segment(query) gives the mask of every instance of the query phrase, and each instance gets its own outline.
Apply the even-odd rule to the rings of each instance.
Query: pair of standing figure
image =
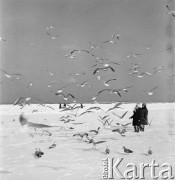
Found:
[[[133,114],[130,118],[131,119],[133,119],[132,125],[134,126],[134,132],[144,131],[145,125],[148,125],[148,110],[146,106],[146,103],[143,103],[141,108],[139,104],[136,104],[136,105],[134,109]]]

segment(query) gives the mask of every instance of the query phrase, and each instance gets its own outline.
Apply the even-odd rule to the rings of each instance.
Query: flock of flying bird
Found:
[[[116,74],[115,73],[116,71],[114,65],[118,66],[122,66],[122,64],[110,60],[106,58],[102,58],[95,55],[95,49],[104,49],[104,44],[108,44],[108,43],[116,45],[120,42],[120,34],[114,33],[108,40],[103,41],[99,44],[95,44],[89,41],[90,50],[82,49],[74,49],[69,53],[64,56],[67,58],[72,59],[76,58],[79,54],[84,53],[88,54],[95,59],[95,63],[89,69],[96,68],[92,70],[92,77],[87,79],[82,82],[78,83],[74,82],[69,83],[58,89],[54,90],[53,86],[60,82],[50,82],[47,87],[53,89],[49,91],[56,96],[61,97],[64,102],[71,102],[75,103],[79,101],[74,95],[70,93],[66,94],[62,92],[66,89],[66,88],[74,84],[80,88],[86,87],[91,88],[91,83],[89,81],[102,80],[104,87],[110,87],[112,82],[117,82]],[[136,76],[138,78],[142,78],[145,76],[152,76],[163,71],[166,71],[166,68],[164,66],[160,65],[152,68],[151,72],[145,71],[138,71],[143,67],[138,63],[132,64],[132,68],[128,69],[128,75],[132,76]],[[118,88],[114,88],[102,89],[95,95],[87,100],[87,102],[97,102],[97,97],[99,97],[103,92],[107,92],[111,94],[117,95],[122,98],[122,92],[128,92],[130,88],[135,87],[131,85],[126,87]],[[20,73],[11,73],[3,69],[0,69],[2,76],[12,81],[17,80],[21,80],[19,79],[24,75]],[[40,99],[33,97],[21,97],[15,101],[14,105],[19,104],[29,104],[33,102],[38,102],[44,105]],[[58,35],[53,35],[53,30],[57,27],[53,26],[46,27],[46,35],[52,40],[57,39]],[[103,72],[110,71],[116,76],[106,80],[102,79],[102,77],[106,77],[104,72],[103,76],[101,76],[100,72]],[[150,96],[154,94],[154,91],[159,87],[155,86],[143,92]],[[130,52],[125,58],[136,58],[144,53],[134,53]],[[88,72],[77,72],[75,73],[71,73],[68,75],[75,76],[79,76],[84,77]],[[175,11],[172,11],[168,5],[166,5],[167,10],[169,15],[175,16]],[[175,78],[175,74],[171,75],[164,73],[171,81]],[[33,82],[29,82],[26,84],[26,88],[31,88],[34,84]],[[56,76],[47,69],[48,74],[51,76]],[[7,40],[1,37],[0,41],[7,42]],[[146,48],[150,51],[150,46]],[[0,84],[3,84],[4,80],[0,82]]]
[[[119,63],[111,61],[105,58],[101,58],[95,55],[95,50],[101,48],[99,49],[104,49],[103,45],[108,43],[116,45],[120,42],[120,35],[115,33],[109,39],[104,41],[100,44],[94,44],[89,41],[90,49],[92,50],[80,49],[76,49],[65,55],[65,57],[74,60],[80,53],[86,53],[95,59],[96,64],[94,64],[89,68],[95,68],[92,72],[92,77],[80,83],[70,83],[56,90],[50,90],[55,96],[62,97],[64,102],[68,102],[70,98],[74,100],[72,102],[76,104],[72,106],[68,104],[61,112],[71,112],[77,109],[76,113],[74,114],[69,113],[69,114],[60,118],[60,121],[66,124],[70,124],[75,126],[84,124],[86,122],[80,122],[82,123],[75,122],[75,119],[82,116],[86,114],[92,113],[96,110],[105,111],[97,106],[89,108],[85,111],[78,115],[78,109],[83,108],[82,104],[79,106],[77,106],[78,100],[74,95],[70,93],[66,94],[62,92],[72,84],[76,84],[77,87],[82,88],[86,86],[91,87],[91,85],[89,82],[96,79],[100,81],[102,77],[106,76],[97,75],[101,72],[110,71],[114,74],[116,71],[114,65],[121,67],[123,65]],[[156,74],[166,70],[165,66],[159,65],[152,68],[151,72],[145,71],[139,71],[140,68],[142,68],[140,64],[134,63],[131,69],[128,70],[128,74],[131,76],[135,76],[138,78],[142,78],[145,76],[152,76]],[[98,129],[89,130],[88,132],[79,132],[72,135],[72,137],[79,137],[83,141],[89,144],[93,144],[92,149],[96,148],[97,144],[101,144],[107,141],[95,141],[94,138],[100,133],[101,127],[96,128]],[[127,90],[134,87],[132,86],[128,86],[120,88],[115,88],[101,89],[97,94],[90,98],[90,102],[96,102],[97,98],[104,92],[108,92],[115,95],[116,94],[121,98],[124,91],[126,93],[130,90]],[[19,97],[14,103],[14,105],[21,105],[22,109],[27,104],[31,104],[32,102],[36,102],[40,105],[54,110],[54,108],[44,103],[39,98],[33,97]],[[121,137],[125,137],[128,130],[128,126],[131,122],[124,124],[115,122],[116,129],[111,129],[111,132],[117,133],[121,135]],[[103,128],[111,127],[115,120],[111,118],[109,114],[102,116],[104,117],[99,116],[98,121],[102,124]],[[0,69],[1,72],[4,77],[13,81],[18,80],[23,76],[21,73],[10,73],[3,69]],[[121,102],[114,104],[114,107],[108,109],[105,113],[112,112],[113,115],[120,120],[124,118],[128,112],[128,110],[121,115],[116,114],[113,110],[120,108]],[[36,130],[38,128],[43,129],[53,127],[47,125],[28,122],[28,121],[23,124],[23,121],[20,121],[22,126],[26,125]],[[52,41],[59,37],[50,33],[50,30],[55,28],[54,25],[46,28],[47,31],[46,34]],[[109,87],[112,85],[109,83],[117,81],[116,77],[102,81],[105,87]],[[131,53],[126,56],[126,58],[136,58],[142,55],[141,53]],[[154,91],[159,87],[155,86],[145,92],[150,96],[154,94]],[[40,149],[36,149],[34,155],[39,158],[44,154]],[[80,76],[85,76],[87,72],[77,72],[69,75]],[[175,16],[175,12],[170,9],[168,5],[166,5],[167,10],[169,15]],[[135,152],[127,148],[123,145],[123,151],[127,154]],[[31,88],[34,83],[29,81],[25,88]],[[52,88],[56,83],[54,82],[50,82],[47,87]],[[165,74],[170,79],[175,79],[175,74],[171,75]],[[110,149],[106,145],[105,154],[110,154]],[[52,149],[56,147],[56,141],[52,145],[47,148]],[[147,153],[149,156],[153,153],[150,147]],[[53,134],[46,130],[43,130],[42,136],[45,131],[50,136]],[[51,77],[55,75],[47,69],[47,71]],[[7,40],[1,37],[0,36],[0,41],[6,42]],[[38,110],[33,110],[32,113],[38,112]],[[74,127],[69,127],[70,130],[74,130]],[[4,83],[1,80],[0,84]],[[150,50],[150,47],[146,48]],[[148,124],[151,125],[151,122]]]
[[[93,144],[92,149],[96,149],[97,144],[107,143],[107,141],[105,140],[96,141],[94,140],[98,135],[102,133],[101,131],[104,129],[111,130],[111,132],[120,134],[121,137],[125,137],[127,133],[132,131],[130,127],[128,127],[132,122],[127,123],[123,124],[122,122],[127,114],[128,112],[129,111],[125,111],[123,114],[119,115],[116,112],[117,109],[124,109],[121,107],[122,103],[118,102],[112,107],[105,111],[100,107],[98,106],[93,106],[88,108],[87,107],[85,111],[78,113],[78,109],[83,109],[84,107],[81,103],[81,107],[77,104],[71,105],[73,106],[68,105],[68,107],[64,107],[62,111],[62,109],[59,111],[64,113],[60,118],[59,116],[59,121],[63,123],[63,126],[52,126],[44,124],[33,123],[28,121],[24,114],[20,114],[19,121],[22,126],[26,126],[35,130],[35,133],[31,133],[29,133],[29,136],[34,137],[34,134],[37,135],[41,134],[41,137],[44,133],[46,135],[52,136],[54,132],[51,133],[48,129],[57,128],[57,127],[65,129],[65,128],[73,132],[72,137],[76,137],[81,139],[81,140],[87,144]],[[78,124],[78,129],[85,126],[87,122],[76,122],[77,118],[81,117],[90,113],[94,113],[98,111],[106,113],[102,116],[98,115],[97,122],[101,123],[102,127],[100,127],[100,126],[96,129],[87,130],[79,132],[75,132],[78,130],[76,128]],[[36,149],[34,155],[35,157],[40,158],[45,153],[40,150],[41,149]],[[133,153],[133,151],[123,146],[124,152],[125,154]],[[110,153],[110,150],[107,145],[104,151],[105,155]],[[56,147],[56,141],[54,141],[54,143],[49,146],[48,149],[52,149]],[[152,153],[151,149],[149,149],[148,153],[146,154],[151,155]],[[42,134],[39,133],[38,133],[37,129],[38,129],[42,130]],[[151,125],[151,122],[149,122],[149,125]],[[119,119],[120,123],[118,121]]]
[[[87,79],[80,83],[71,82],[56,90],[53,89],[49,91],[51,92],[56,96],[61,97],[64,102],[71,102],[75,103],[79,101],[73,94],[69,93],[67,94],[63,93],[64,90],[70,86],[74,84],[78,87],[81,88],[86,87],[90,88],[91,86],[90,81],[98,80],[102,80],[103,82],[104,87],[109,87],[111,86],[111,82],[116,82],[117,78],[116,77],[110,78],[106,80],[103,80],[102,77],[106,77],[105,74],[96,76],[94,76],[100,72],[109,71],[115,73],[115,69],[112,65],[122,66],[118,62],[114,62],[110,61],[107,59],[100,58],[94,55],[94,50],[97,48],[102,48],[102,47],[98,45],[94,45],[91,47],[93,51],[81,50],[72,50],[69,54],[64,56],[71,58],[75,58],[77,54],[82,53],[87,53],[92,55],[96,60],[96,64],[92,65],[91,68],[97,67],[94,69],[92,73],[92,77]],[[132,68],[128,70],[128,74],[132,76],[135,75],[139,78],[143,78],[145,76],[151,76],[157,73],[159,73],[166,70],[166,68],[165,67],[160,65],[153,68],[151,72],[144,71],[139,73],[139,69],[141,68],[140,64],[135,63]],[[122,97],[122,92],[128,92],[128,89],[135,87],[131,85],[132,86],[128,86],[120,88],[105,88],[100,90],[97,94],[92,97],[88,98],[91,99],[86,102],[97,102],[97,97],[99,97],[103,92],[107,92],[111,94],[116,94],[120,97]],[[14,105],[19,104],[23,104],[23,105],[32,103],[32,102],[44,104],[40,99],[33,97],[19,97],[14,103]],[[22,75],[21,73],[10,73],[2,69],[0,69],[1,73],[2,72],[4,77],[9,79],[13,81],[15,80],[19,80]],[[111,36],[111,40],[103,42],[104,43],[110,43],[114,41],[115,41],[117,44],[120,39],[120,35],[116,34],[115,34]],[[146,91],[147,95],[151,96],[158,87],[156,86]],[[51,82],[48,84],[48,88],[53,88],[54,85],[58,83],[55,82]],[[74,73],[75,76],[83,76],[87,73],[85,72],[81,72],[83,73]],[[26,88],[32,88],[33,84],[33,82],[29,82],[26,86]],[[127,56],[127,58],[134,57],[136,57],[136,55],[142,55],[140,54],[134,54]],[[166,74],[170,79],[174,79],[175,75],[170,75]],[[50,76],[54,76],[54,74],[47,69],[46,71],[48,72]],[[3,82],[2,80],[1,85]],[[100,66],[102,65],[103,67]]]

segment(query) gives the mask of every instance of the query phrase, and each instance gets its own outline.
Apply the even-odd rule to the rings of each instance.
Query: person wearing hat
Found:
[[[146,106],[146,103],[144,103],[143,102],[142,107],[139,114],[140,124],[140,131],[142,131],[143,133],[145,125],[148,125],[148,110]]]

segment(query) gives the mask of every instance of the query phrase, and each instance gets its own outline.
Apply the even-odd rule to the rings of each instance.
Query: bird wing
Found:
[[[106,112],[112,111],[110,110],[116,109],[114,107],[107,110],[109,111]]]
[[[107,40],[101,43],[107,43],[111,41],[109,40]]]
[[[110,118],[106,120],[105,121],[103,125],[105,125],[107,123],[109,126],[109,122],[108,121]]]
[[[122,117],[116,114],[117,117],[122,118]]]
[[[104,119],[100,116],[99,116],[102,121]]]
[[[95,144],[98,144],[106,142],[107,141],[97,141],[99,142],[95,142]]]
[[[116,103],[117,104],[113,107],[116,108],[122,104],[123,103],[120,102]]]
[[[87,50],[80,50],[88,53],[91,53]]]
[[[94,70],[93,75],[95,74],[100,70],[102,70],[102,68],[98,68]]]
[[[78,50],[73,50],[73,52],[72,50],[70,54],[72,54],[77,51],[80,51]]]
[[[93,132],[97,133],[97,131],[95,130],[91,130],[88,132]]]
[[[80,123],[70,123],[76,125],[82,124],[86,123],[84,122]]]
[[[8,72],[2,69],[0,69],[0,71],[4,72],[6,74],[10,74]]]
[[[110,66],[106,67],[110,69],[113,71],[114,72],[116,71]]]
[[[62,93],[60,93],[56,92],[55,95],[60,96],[64,96],[64,97],[66,96]]]
[[[67,97],[70,96],[73,98],[74,98],[76,97],[71,94],[68,94]]]
[[[127,86],[129,87],[125,87],[125,89],[131,88],[135,86]]]
[[[124,117],[128,112],[127,110],[122,116],[123,119]]]
[[[26,98],[23,97],[21,97],[17,99],[13,104],[14,105],[18,104],[18,103]]]
[[[92,66],[91,65],[91,69],[93,67],[95,67],[100,64],[96,64]]]
[[[128,123],[123,125],[123,124],[121,125],[126,126],[132,123],[132,122]]]
[[[120,129],[115,129],[113,130],[111,131],[113,132],[120,132]]]
[[[107,115],[102,118],[104,119],[110,115]]]
[[[44,106],[49,108],[51,108],[49,109],[55,110],[53,107],[49,106]]]
[[[169,10],[167,11],[171,11],[168,5],[166,5],[166,8]]]
[[[105,82],[106,83],[110,82],[111,81],[117,80],[115,77],[114,79],[110,79]]]
[[[97,93],[98,95],[103,92],[106,91],[112,91],[112,89],[104,89],[102,90]]]
[[[86,111],[82,113],[78,116],[82,116],[83,114],[93,112],[91,111]]]
[[[111,123],[115,120],[110,120],[112,121],[109,123],[107,124],[111,125]]]
[[[111,92],[116,93],[117,91],[117,93],[121,98],[121,95],[118,90],[114,90]]]
[[[152,75],[152,74],[148,72],[144,72],[142,73],[150,76]]]
[[[94,109],[99,110],[102,108],[98,107],[90,107],[92,108],[88,108],[87,111]]]
[[[157,86],[155,87],[149,91],[153,91],[153,90],[157,89]]]

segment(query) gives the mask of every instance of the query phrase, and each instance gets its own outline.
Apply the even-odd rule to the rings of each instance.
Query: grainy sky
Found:
[[[101,90],[107,88],[115,89],[130,86],[134,86],[126,92],[121,92],[121,97],[110,93],[106,91],[97,97],[97,101],[104,102],[125,101],[138,102],[160,102],[175,101],[174,84],[174,80],[166,75],[174,75],[174,68],[172,63],[174,51],[165,51],[170,40],[175,42],[174,36],[168,37],[167,32],[167,28],[169,21],[173,30],[175,19],[168,12],[165,6],[167,3],[173,10],[172,3],[162,0],[1,0],[0,10],[1,14],[1,19],[0,36],[7,41],[0,40],[1,58],[1,68],[11,74],[18,73],[22,74],[18,79],[14,79],[19,76],[7,77],[5,73],[1,71],[1,92],[0,103],[13,103],[18,97],[36,97],[40,99],[44,102],[55,103],[64,102],[63,98],[53,94],[56,90],[63,87],[64,85],[69,84],[62,92],[66,94],[70,93],[74,95],[79,102],[86,102]],[[110,64],[116,71],[101,71],[94,75],[93,72],[97,67],[103,67],[102,63],[92,69],[91,66],[97,64],[95,57],[91,55],[92,53],[101,58],[106,58],[110,61],[119,63],[121,65]],[[73,59],[64,56],[75,49],[84,49],[92,52],[88,54],[87,52],[75,53],[76,57]],[[114,33],[120,34],[120,37],[116,44],[102,42],[109,40]],[[130,75],[129,69],[133,68],[134,64],[139,64],[138,74]],[[117,81],[111,81],[109,87],[104,87],[104,81],[115,77]],[[94,78],[84,87],[78,87],[77,84],[80,84],[90,78]],[[154,68],[158,66],[164,66],[164,70],[154,74]],[[146,75],[142,78],[138,78],[137,75],[145,71],[151,73],[151,76]],[[90,44],[97,44],[103,47],[92,50]],[[147,91],[157,86],[152,96],[149,96]],[[126,57],[135,53],[140,55],[136,57]],[[80,76],[74,75],[74,73],[87,73]],[[97,80],[97,75],[101,75],[101,81]],[[47,86],[52,82],[56,83],[51,87]],[[47,33],[57,37],[52,39]],[[71,97],[67,102],[72,102]],[[170,48],[175,47],[173,43]],[[32,86],[28,86],[31,82]]]

